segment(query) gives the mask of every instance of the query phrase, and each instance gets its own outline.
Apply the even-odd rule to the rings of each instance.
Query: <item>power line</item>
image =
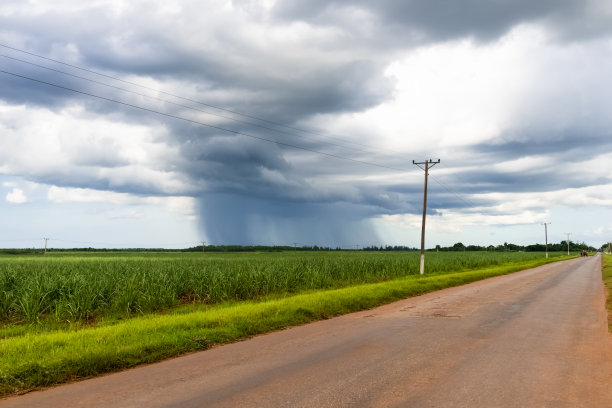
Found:
[[[42,65],[20,59],[2,54],[0,54],[1,57],[55,72],[68,76],[118,90],[124,92],[159,101],[176,106],[192,110],[206,114],[230,120],[239,123],[257,127],[263,129],[285,135],[299,137],[303,137],[303,136],[291,133],[260,124],[238,119],[228,116],[210,112],[205,110],[182,104],[170,101],[169,100],[141,93],[124,88],[112,85],[99,81]],[[370,153],[369,151],[336,143],[324,141],[323,143],[339,147],[347,148],[353,150],[365,153]]]
[[[293,148],[342,160],[348,161],[360,164],[406,173],[408,170],[396,167],[384,165],[369,161],[361,160],[317,150],[280,141],[229,129],[214,125],[162,112],[152,109],[101,96],[45,81],[11,72],[0,69],[0,73],[6,74],[27,80],[62,89],[106,101],[111,102],[160,115],[211,128],[234,134],[243,136],[279,145]],[[412,203],[405,202],[411,207],[417,209]]]
[[[447,191],[452,194],[465,203],[471,206],[477,206],[473,203],[472,203],[468,200],[463,198],[460,194],[448,187],[447,186],[432,175],[430,177],[435,181],[442,187]],[[434,163],[434,165],[439,163],[439,159],[438,162],[427,162],[417,163],[413,161],[413,163],[423,170],[427,170],[422,167],[421,168],[421,164]]]
[[[464,199],[461,194],[455,191],[438,180],[438,178],[431,175],[431,178],[442,187],[447,191],[452,194],[465,203],[471,206],[475,207],[478,206],[467,199]]]
[[[141,84],[129,81],[93,70],[85,68],[47,57],[24,50],[4,44],[0,44],[0,46],[15,51],[56,63],[86,72],[90,73],[148,90],[160,93],[204,106],[220,110],[241,116],[267,123],[301,132],[334,139],[365,147],[369,147],[369,146],[348,140],[322,134],[318,132],[303,129],[291,126],[278,122],[252,115],[243,113],[218,106],[188,98],[178,95],[160,90]]]
[[[96,98],[164,116],[215,129],[263,141],[331,157],[343,160],[400,172],[408,172],[408,170],[392,166],[384,165],[369,161],[361,160],[308,148],[288,143],[229,129],[214,125],[162,112],[156,110],[101,96],[60,85],[4,70],[0,70],[2,73],[39,83]],[[465,199],[458,193],[452,190],[432,175],[434,180],[447,191],[455,196],[468,205],[475,206],[475,204]],[[199,110],[194,108],[157,98],[101,83],[103,85],[133,93],[146,97],[159,100],[191,109]],[[75,76],[75,75],[67,73],[67,75]],[[89,80],[86,77],[81,79]],[[100,82],[91,80],[93,82],[99,83]],[[205,113],[210,112],[201,111]],[[58,70],[50,69],[54,71]]]
[[[348,157],[325,152],[267,138],[229,129],[183,117],[162,112],[156,110],[109,98],[57,84],[3,70],[0,70],[1,73],[65,90],[88,96],[102,100],[119,104],[141,110],[203,126],[209,127],[215,129],[234,134],[256,139],[263,141],[297,149],[338,159],[353,162],[360,164],[377,167],[404,173],[409,171],[408,170],[396,167],[384,165],[369,161],[355,159]],[[416,208],[413,204],[408,203],[411,207]]]
[[[281,127],[326,138],[338,140],[355,145],[364,147],[370,150],[361,149],[337,143],[323,142],[331,145],[346,148],[365,153],[378,152],[388,156],[390,152],[374,149],[370,146],[345,139],[323,134],[319,132],[302,129],[253,115],[243,113],[160,90],[141,84],[129,81],[93,70],[75,65],[0,43],[1,47],[83,71],[144,89],[156,92],[211,108]],[[224,128],[192,120],[127,103],[39,80],[12,73],[7,71],[2,72],[60,88],[117,103],[158,114],[233,133],[269,142],[336,158],[403,172],[409,171],[393,166],[381,165],[373,162],[349,158],[345,156],[337,155],[295,145]],[[296,134],[286,132],[266,126],[199,109],[194,107],[181,104],[164,99],[119,87],[67,72],[6,55],[0,55],[5,58],[10,59],[108,87],[177,106],[234,121],[239,123],[246,124],[290,136],[301,137]],[[438,178],[431,176],[434,180],[447,191],[465,203],[471,206],[476,206],[475,204],[444,184]]]
[[[144,89],[163,94],[211,108],[221,110],[226,112],[278,126],[288,129],[321,137],[340,141],[354,145],[366,148],[367,150],[356,148],[341,144],[335,145],[359,151],[369,153],[379,153],[388,156],[395,156],[398,160],[403,159],[388,150],[376,148],[366,144],[356,142],[343,137],[334,136],[317,131],[305,129],[284,124],[280,122],[267,119],[254,115],[240,112],[181,96],[173,93],[167,92],[138,83],[129,81],[110,75],[76,65],[68,63],[4,44],[0,44],[0,46],[5,48],[59,64],[114,80]],[[136,92],[112,86],[87,78],[77,76],[73,74],[65,73],[68,75],[120,89],[140,95]],[[64,72],[13,57],[6,57],[16,60],[47,69],[62,73]],[[298,135],[284,132],[286,134],[299,137]],[[210,112],[202,111],[202,112],[215,115]],[[221,117],[225,116],[216,115]],[[256,126],[256,124],[250,123]]]
[[[301,132],[337,140],[341,140],[348,143],[368,148],[369,150],[360,149],[341,144],[326,142],[331,145],[347,148],[366,153],[379,152],[389,156],[389,153],[378,149],[374,149],[370,146],[341,138],[339,138],[317,132],[286,125],[282,123],[228,109],[159,90],[145,85],[129,81],[110,75],[47,57],[21,49],[3,44],[0,44],[0,46],[9,49],[76,69],[97,75],[152,91],[157,92],[180,99],[252,119],[253,119]],[[144,94],[91,79],[60,70],[23,60],[18,58],[0,54],[0,56],[17,61],[94,83],[140,96],[160,101],[181,107],[197,111],[237,122],[254,126],[279,133],[292,136],[300,136],[298,135],[284,132],[280,130],[222,115],[217,114],[149,95]],[[462,201],[469,205],[475,206],[475,204],[464,198],[458,193],[442,183],[437,177],[431,176],[437,183],[450,193],[454,195]]]
[[[226,132],[276,144],[330,157],[376,167],[403,172],[407,172],[407,170],[395,167],[383,165],[372,162],[346,157],[313,149],[267,138],[229,129],[199,121],[194,120],[175,115],[162,112],[156,110],[109,98],[78,90],[68,87],[3,70],[0,70],[0,72],[9,75],[50,86],[88,96],[102,100],[115,103],[167,117],[180,120],[198,125],[204,126]]]

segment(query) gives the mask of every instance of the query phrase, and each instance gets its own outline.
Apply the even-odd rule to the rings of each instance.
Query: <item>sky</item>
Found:
[[[487,245],[544,243],[547,222],[549,243],[569,239],[598,247],[612,239],[612,4],[606,0],[335,1],[331,0],[142,1],[2,0],[0,10],[0,248],[41,248],[46,237],[50,247],[152,247],[181,248],[209,244],[313,245],[352,248],[374,245],[420,246],[424,171],[412,163],[441,159],[429,172],[426,246],[464,244]]]

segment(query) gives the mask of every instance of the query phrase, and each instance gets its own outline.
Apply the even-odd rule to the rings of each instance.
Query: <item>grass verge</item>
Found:
[[[612,298],[610,295],[610,291],[612,287],[612,255],[602,254],[602,278],[607,290],[606,308],[608,312],[608,326],[610,331],[612,331]]]
[[[7,395],[118,370],[144,363],[150,363],[191,351],[207,349],[213,346],[288,327],[370,308],[420,294],[534,267],[547,263],[567,259],[562,257],[551,259],[538,259],[478,270],[423,277],[413,276],[375,284],[367,284],[340,289],[310,292],[284,298],[257,302],[249,301],[219,305],[190,313],[145,316],[131,319],[107,326],[39,333],[35,330],[0,340],[0,395]]]

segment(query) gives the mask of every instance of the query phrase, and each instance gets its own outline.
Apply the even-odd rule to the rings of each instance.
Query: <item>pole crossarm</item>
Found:
[[[429,169],[435,165],[440,163],[440,158],[436,161],[430,159],[423,162],[417,162],[413,160],[413,164],[424,170],[425,174],[424,190],[423,211],[422,223],[421,240],[421,250],[420,271],[420,275],[424,274],[425,243],[425,228],[426,218],[427,196],[427,190]],[[423,164],[425,168],[421,167]]]
[[[426,170],[420,165],[425,165],[430,168],[440,163],[440,159],[436,160],[438,161],[434,161],[431,159],[427,160],[429,161],[421,162],[417,162],[414,160],[412,161],[414,165],[416,165],[423,170]]]

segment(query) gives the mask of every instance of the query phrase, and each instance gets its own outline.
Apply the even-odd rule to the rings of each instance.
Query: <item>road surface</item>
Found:
[[[405,300],[371,310],[298,327],[150,365],[0,401],[1,407],[346,407],[612,407],[612,348],[607,326],[604,289],[600,276],[600,256],[566,261]]]

